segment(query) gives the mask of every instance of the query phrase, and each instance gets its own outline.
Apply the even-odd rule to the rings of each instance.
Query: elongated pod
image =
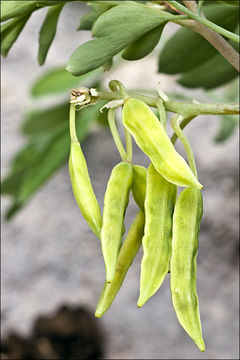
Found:
[[[141,307],[160,287],[169,269],[169,264],[171,252],[172,220],[173,211],[176,199],[177,190],[177,186],[164,179],[157,171],[151,163],[147,172],[147,180],[145,206],[145,224],[143,242],[143,256],[141,265],[140,288],[140,293],[138,301],[138,307]]]
[[[176,202],[173,218],[173,226],[172,253],[170,265],[170,281],[172,301],[176,314],[181,325],[193,340],[201,351],[205,351],[205,347],[202,335],[201,325],[196,287],[197,262],[196,262],[198,247],[198,238],[201,218],[202,216],[202,196],[199,190],[193,188],[189,188],[182,191]]]
[[[126,100],[126,101],[123,107],[122,118],[124,126],[125,126],[134,138],[137,144],[141,149],[150,159],[157,171],[168,181],[180,186],[187,187],[192,186],[201,189],[202,185],[198,181],[184,159],[177,153],[166,132],[156,116],[144,102],[130,98]]]
[[[118,292],[121,287],[127,273],[127,272],[140,248],[141,247],[144,227],[144,215],[141,210],[136,216],[128,232],[121,248],[119,254],[116,270],[114,274],[114,278],[110,284],[106,281],[100,297],[98,303],[95,314],[96,317],[101,317],[108,309],[111,305],[115,298]]]
[[[122,231],[124,223],[124,217],[129,198],[129,193],[132,183],[132,165],[126,162],[121,162],[113,168],[107,187],[104,199],[103,220],[101,232],[101,242],[106,271],[106,281],[110,283],[113,279],[118,257],[118,252],[121,245],[122,237]]]
[[[75,129],[75,109],[73,105],[71,105],[70,112],[70,119],[71,141],[69,164],[69,170],[72,186],[74,196],[81,211],[83,216],[90,227],[96,235],[96,236],[100,238],[100,234],[102,221],[101,213],[98,202],[94,193],[89,175],[86,161],[82,152],[80,144],[78,141]]]

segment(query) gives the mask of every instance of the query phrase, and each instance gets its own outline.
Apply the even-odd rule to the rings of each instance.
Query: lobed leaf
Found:
[[[165,25],[165,23],[158,26],[158,27],[151,30],[135,41],[127,48],[123,51],[122,57],[126,60],[138,60],[146,56],[150,53],[151,53],[158,43]]]
[[[66,69],[75,76],[84,74],[105,64],[115,55],[144,34],[161,24],[166,23],[168,15],[163,12],[157,12],[153,9],[135,3],[127,2],[123,4],[115,7],[107,11],[100,16],[95,23],[92,30],[93,36],[98,38],[80,45],[73,53],[69,61]]]

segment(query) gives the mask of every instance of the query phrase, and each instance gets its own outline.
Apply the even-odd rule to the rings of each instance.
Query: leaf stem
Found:
[[[109,127],[111,132],[116,146],[123,161],[124,161],[127,159],[127,155],[121,141],[116,125],[115,120],[115,116],[116,108],[110,108],[108,112],[108,119]]]
[[[192,171],[196,178],[197,178],[197,170],[194,155],[190,144],[186,136],[182,130],[179,124],[179,123],[183,118],[183,116],[181,115],[174,115],[170,120],[172,128],[181,141],[185,149],[188,159],[189,165]]]
[[[170,0],[172,1],[166,1],[166,3],[169,3],[179,10],[180,10],[184,13],[189,16],[189,18],[193,19],[218,33],[238,43],[240,43],[240,39],[239,36],[217,25],[205,18],[196,13],[194,13],[187,8],[176,1]]]

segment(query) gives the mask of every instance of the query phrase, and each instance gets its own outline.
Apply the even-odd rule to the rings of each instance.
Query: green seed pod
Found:
[[[205,351],[205,347],[202,335],[201,325],[196,287],[196,282],[197,262],[196,262],[198,247],[198,238],[201,218],[202,216],[202,196],[199,190],[193,188],[189,188],[182,191],[176,202],[173,218],[173,226],[172,253],[170,265],[170,280],[172,301],[176,314],[181,325],[193,340],[201,351]]]
[[[185,161],[176,151],[167,134],[158,119],[148,106],[144,102],[130,98],[126,100],[126,101],[123,107],[122,117],[124,126],[125,126],[134,138],[136,142],[141,149],[150,159],[157,171],[168,181],[180,186],[187,187],[192,186],[201,189],[202,185],[198,181]]]
[[[121,162],[113,168],[107,187],[104,199],[103,220],[101,232],[101,238],[102,250],[105,263],[106,273],[106,281],[110,283],[113,279],[118,257],[118,252],[121,245],[123,224],[124,222],[124,217],[129,198],[129,193],[132,182],[132,165],[126,162]]]
[[[69,164],[69,171],[74,195],[80,209],[86,221],[95,234],[100,238],[101,225],[102,221],[100,209],[93,189],[91,183],[87,167],[86,161],[82,152],[79,142],[73,141],[72,140],[71,145]]]
[[[138,307],[141,307],[150,297],[154,295],[161,285],[169,269],[169,264],[171,252],[172,221],[172,217],[177,193],[177,186],[165,180],[156,170],[151,163],[147,172],[147,180],[145,206],[145,224],[143,242],[143,257],[141,265],[140,290],[140,295],[138,301]]]
[[[106,312],[111,305],[115,298],[118,292],[121,287],[128,270],[132,263],[141,246],[143,234],[144,226],[144,215],[141,210],[136,216],[128,232],[126,237],[120,250],[116,269],[113,280],[111,283],[106,282],[103,289],[96,309],[95,316],[99,318]]]
[[[146,192],[146,178],[147,170],[143,166],[137,165],[133,165],[133,173],[132,192],[135,201],[140,208],[144,211],[144,204]]]

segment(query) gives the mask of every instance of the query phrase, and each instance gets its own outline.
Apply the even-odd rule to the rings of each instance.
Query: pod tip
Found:
[[[101,312],[100,313],[98,309],[96,309],[95,316],[97,318],[101,318],[101,317],[103,314]]]
[[[202,338],[195,340],[195,342],[200,351],[203,352],[205,351],[205,346],[204,342]]]

